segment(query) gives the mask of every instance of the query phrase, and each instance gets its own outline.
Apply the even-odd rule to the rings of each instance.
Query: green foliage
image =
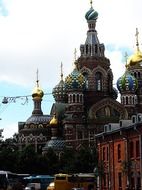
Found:
[[[127,174],[129,170],[132,165],[132,161],[131,160],[125,161],[127,160],[123,160],[121,164],[122,170],[122,171],[123,174]]]
[[[47,153],[43,155],[41,154],[36,153],[33,146],[29,145],[24,147],[23,151],[19,151],[18,146],[17,139],[15,135],[14,138],[7,139],[1,143],[0,156],[0,168],[4,170],[9,170],[13,172],[19,173],[40,174],[53,174],[61,172],[65,173],[86,172],[93,172],[94,168],[98,167],[97,166],[97,154],[96,149],[83,148],[79,150],[69,149],[65,149],[60,155],[60,156],[55,153],[53,149],[49,149]]]
[[[64,150],[64,153],[61,158],[60,163],[62,163],[62,165],[60,165],[60,167],[64,173],[70,173],[81,172],[79,173],[88,172],[93,172],[94,167],[96,167],[97,161],[97,157],[96,150],[89,149],[85,148],[79,149],[81,150],[76,151],[72,149],[68,149]]]

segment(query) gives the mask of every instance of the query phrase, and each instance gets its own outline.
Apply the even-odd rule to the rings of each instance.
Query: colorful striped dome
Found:
[[[117,86],[118,90],[122,93],[126,91],[131,91],[135,92],[137,90],[138,86],[138,82],[136,78],[127,71],[126,71],[124,75],[117,80]]]
[[[98,17],[98,12],[94,10],[92,6],[91,7],[89,10],[88,12],[87,10],[87,14],[86,12],[85,17],[87,21],[92,20],[96,20]]]
[[[84,76],[79,72],[77,68],[74,68],[74,69],[71,74],[68,75],[65,80],[65,88],[68,89],[84,89],[86,85],[86,80]]]

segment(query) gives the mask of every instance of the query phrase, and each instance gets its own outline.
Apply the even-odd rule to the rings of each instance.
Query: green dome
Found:
[[[93,8],[92,6],[89,10],[88,12],[87,10],[87,13],[85,15],[86,20],[88,21],[92,20],[96,20],[98,17],[98,12],[93,9]]]
[[[59,83],[59,84],[56,85],[53,89],[52,93],[55,100],[56,101],[64,100],[66,95],[65,89],[65,85],[63,80],[62,79]]]
[[[138,82],[136,78],[127,71],[126,71],[124,75],[117,80],[117,87],[120,92],[133,91],[135,92],[137,90],[138,86]]]
[[[77,68],[75,68],[72,72],[72,73],[67,76],[65,80],[65,88],[68,89],[84,89],[86,85],[86,81],[84,76],[79,72]]]

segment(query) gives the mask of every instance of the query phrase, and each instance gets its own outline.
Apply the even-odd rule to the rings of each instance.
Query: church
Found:
[[[89,10],[86,12],[85,17],[88,27],[87,35],[84,44],[80,44],[80,56],[74,60],[74,67],[71,73],[63,79],[62,63],[61,66],[61,78],[58,84],[54,87],[52,93],[55,100],[53,104],[49,115],[45,115],[42,111],[42,101],[44,93],[40,87],[38,76],[37,77],[36,85],[32,94],[34,108],[31,116],[24,122],[18,122],[19,138],[19,145],[20,151],[26,145],[31,144],[35,149],[35,151],[44,154],[49,148],[53,148],[56,153],[59,154],[66,148],[73,148],[77,150],[79,149],[88,147],[93,148],[97,146],[99,155],[99,160],[103,162],[105,174],[103,180],[99,178],[99,186],[103,189],[123,189],[131,184],[132,187],[140,186],[142,176],[140,168],[137,170],[137,177],[134,176],[134,170],[128,172],[133,175],[126,175],[127,177],[122,180],[123,171],[122,170],[122,163],[127,165],[128,161],[139,159],[136,163],[141,165],[141,141],[142,127],[141,125],[142,119],[142,53],[139,47],[138,29],[136,29],[136,50],[133,55],[128,58],[126,62],[126,67],[124,73],[117,81],[117,90],[113,85],[113,73],[112,73],[110,60],[105,55],[105,45],[99,41],[97,34],[96,25],[98,17],[98,13],[96,10],[95,11],[91,0]],[[117,100],[119,91],[121,102]],[[119,167],[116,175],[115,173],[116,165]],[[115,188],[113,183],[117,183],[117,188]],[[130,151],[136,150],[135,155]],[[119,163],[115,163],[117,159]],[[125,166],[123,169],[128,169]],[[131,157],[127,158],[129,154]],[[121,161],[126,161],[125,163]]]

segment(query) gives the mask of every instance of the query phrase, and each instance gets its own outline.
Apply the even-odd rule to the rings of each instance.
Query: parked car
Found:
[[[40,190],[41,188],[41,187],[40,183],[28,183],[26,187],[25,186],[25,190]]]

